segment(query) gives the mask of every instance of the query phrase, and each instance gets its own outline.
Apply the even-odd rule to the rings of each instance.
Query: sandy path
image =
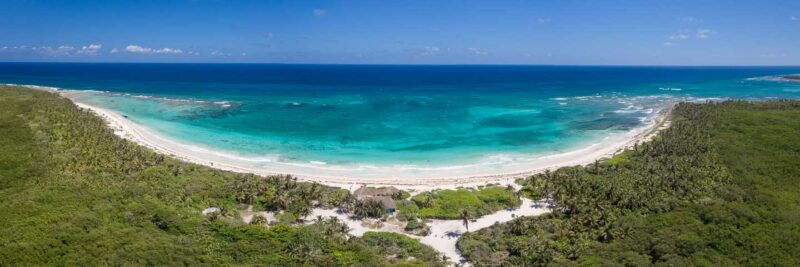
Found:
[[[458,236],[452,237],[447,234],[452,233],[456,234],[465,233],[467,229],[463,224],[461,220],[434,220],[429,224],[431,227],[431,234],[420,239],[421,242],[430,246],[439,251],[446,256],[452,261],[459,262],[463,260],[456,247]],[[513,210],[502,210],[490,215],[483,216],[475,221],[469,223],[469,230],[474,231],[489,227],[496,223],[504,223],[521,216],[535,216],[550,212],[550,210],[544,203],[538,202],[534,202],[527,198],[523,198],[520,208]]]
[[[403,234],[412,238],[417,239],[422,243],[430,246],[449,258],[453,262],[461,262],[463,259],[455,246],[459,236],[467,231],[461,220],[431,220],[427,223],[430,227],[430,235],[422,237],[408,234],[403,231],[403,226],[398,223],[388,222],[384,223],[381,227],[373,228],[366,226],[362,220],[351,219],[348,214],[341,213],[334,209],[323,209],[317,208],[305,219],[310,222],[318,216],[327,217],[336,217],[350,228],[349,234],[355,236],[362,236],[367,232],[391,232]],[[502,223],[510,221],[517,217],[526,216],[537,216],[551,211],[544,202],[536,202],[523,197],[521,206],[516,209],[502,210],[492,214],[484,216],[474,221],[469,223],[469,230],[474,231],[489,227],[496,223]],[[270,212],[258,212],[246,211],[239,214],[245,222],[249,223],[254,214],[260,214],[273,221],[275,217]]]
[[[430,228],[430,234],[423,237],[408,234],[403,231],[404,224],[392,217],[379,227],[371,226],[364,221],[352,218],[347,214],[339,212],[335,209],[326,209],[316,208],[305,218],[308,224],[319,216],[326,217],[336,217],[350,228],[349,234],[355,236],[362,236],[367,232],[392,232],[402,234],[418,240],[422,243],[430,246],[448,258],[451,262],[458,263],[464,260],[457,249],[456,244],[459,236],[467,231],[461,220],[429,220],[425,222]],[[492,214],[483,216],[469,223],[469,231],[476,231],[491,226],[496,223],[502,223],[510,221],[517,217],[528,216],[537,216],[552,211],[545,201],[533,201],[523,197],[520,207],[513,209],[501,210]],[[245,210],[240,212],[240,216],[245,223],[249,223],[256,214],[262,215],[270,221],[276,221],[273,213],[264,211],[258,212],[252,212],[252,206]],[[512,184],[517,190],[521,189],[520,185]]]

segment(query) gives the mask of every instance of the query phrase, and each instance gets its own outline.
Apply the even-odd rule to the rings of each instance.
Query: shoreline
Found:
[[[472,175],[449,175],[455,172],[449,170],[425,171],[409,174],[419,178],[405,178],[393,173],[374,171],[371,177],[360,177],[311,174],[293,171],[291,164],[260,167],[241,164],[248,161],[246,158],[233,155],[226,155],[210,149],[184,144],[165,138],[113,111],[79,102],[70,96],[71,91],[54,90],[53,88],[34,86],[21,86],[27,88],[52,92],[72,101],[77,107],[88,110],[103,118],[116,135],[165,155],[184,161],[224,170],[242,173],[251,173],[263,176],[282,174],[287,174],[297,177],[299,181],[313,182],[353,190],[363,184],[375,186],[394,186],[401,189],[422,191],[445,188],[454,188],[460,186],[471,187],[493,183],[513,184],[516,178],[521,178],[566,166],[585,165],[617,154],[635,144],[650,140],[660,130],[670,126],[669,115],[673,105],[672,103],[660,111],[649,124],[615,136],[608,136],[600,142],[578,149],[556,154],[538,157],[532,162],[523,164],[524,171],[504,173],[479,173]],[[336,172],[323,169],[324,172]]]

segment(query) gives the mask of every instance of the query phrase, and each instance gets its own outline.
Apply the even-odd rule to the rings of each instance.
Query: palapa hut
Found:
[[[361,201],[370,200],[381,202],[385,208],[388,214],[393,214],[396,210],[396,205],[394,197],[402,193],[400,190],[394,187],[384,187],[378,188],[368,187],[365,185],[363,185],[353,193],[357,200]]]

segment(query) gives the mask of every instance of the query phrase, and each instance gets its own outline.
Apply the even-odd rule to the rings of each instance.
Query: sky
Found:
[[[533,64],[556,65],[800,65],[800,0],[639,0],[575,1],[571,0],[521,1],[402,1],[309,0],[297,1],[227,1],[223,0],[145,1],[63,1],[1,0],[0,5],[0,62],[199,62],[244,63],[363,64]]]

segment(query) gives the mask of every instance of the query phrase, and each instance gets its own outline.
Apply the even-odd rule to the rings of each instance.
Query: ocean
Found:
[[[197,64],[40,63],[0,63],[0,83],[55,87],[61,90],[76,90],[74,96],[77,101],[118,112],[132,121],[165,137],[179,142],[252,159],[253,164],[263,166],[277,162],[298,166],[336,168],[454,168],[473,165],[500,166],[579,149],[611,136],[629,133],[650,123],[660,110],[673,102],[733,99],[762,100],[800,98],[800,83],[780,80],[779,75],[800,73],[800,67],[613,67],[609,66],[371,65]]]

